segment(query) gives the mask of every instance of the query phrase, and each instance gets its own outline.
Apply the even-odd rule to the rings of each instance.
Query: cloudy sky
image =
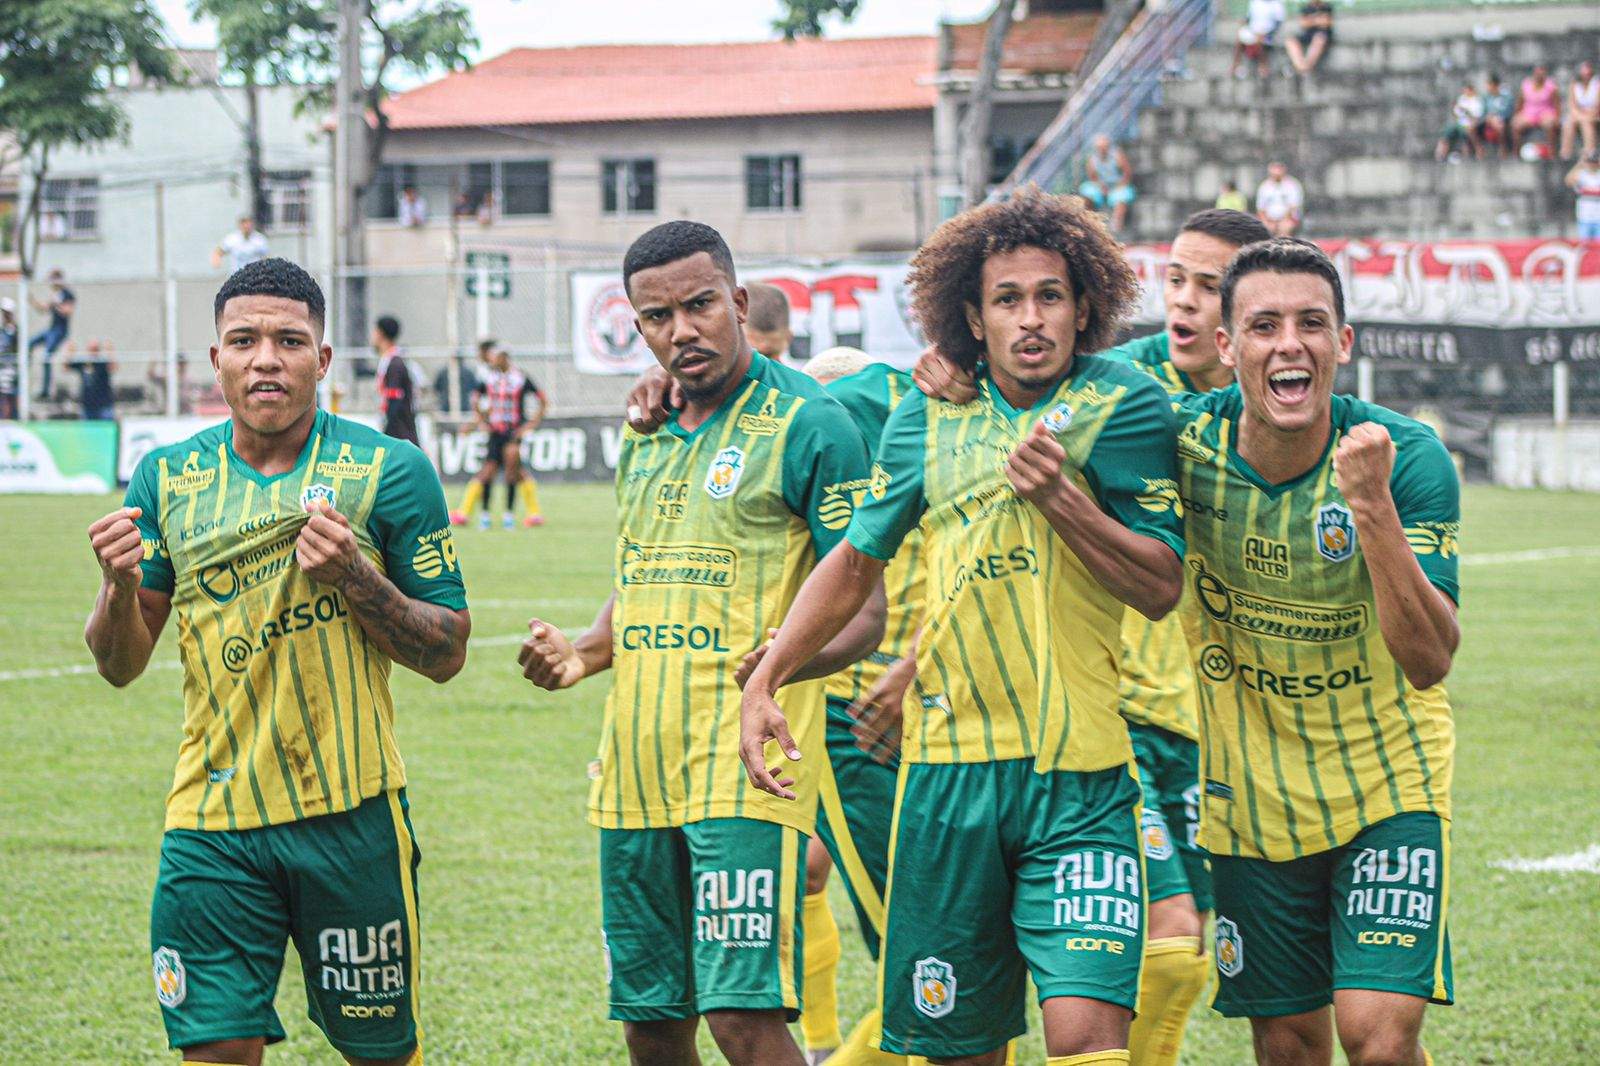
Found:
[[[495,55],[514,47],[541,47],[605,43],[681,43],[764,39],[771,37],[770,24],[780,8],[778,0],[587,0],[468,0],[482,46],[480,58]],[[941,18],[966,21],[982,18],[993,5],[993,0],[864,0],[853,24],[829,26],[828,36],[878,36],[932,33]],[[199,48],[215,44],[214,31],[205,23],[197,23],[188,16],[188,0],[155,0],[177,44]]]

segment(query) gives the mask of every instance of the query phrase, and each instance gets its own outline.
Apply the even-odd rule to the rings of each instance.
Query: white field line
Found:
[[[1510,859],[1493,862],[1492,866],[1510,871],[1526,873],[1539,873],[1543,872],[1567,874],[1574,873],[1600,874],[1600,844],[1595,844],[1581,851],[1542,859]]]
[[[1567,546],[1497,553],[1476,553],[1462,556],[1463,565],[1503,565],[1546,561],[1554,559],[1600,557],[1600,546]],[[77,664],[0,672],[0,683],[29,680],[50,679],[93,674],[97,671],[92,664]],[[531,597],[526,600],[502,599],[473,600],[471,604],[487,608],[525,608],[580,607],[595,603],[594,598],[572,598],[535,599]],[[470,641],[471,646],[489,647],[520,644],[526,635],[519,633],[477,638]],[[178,669],[179,662],[164,660],[151,663],[148,669]]]

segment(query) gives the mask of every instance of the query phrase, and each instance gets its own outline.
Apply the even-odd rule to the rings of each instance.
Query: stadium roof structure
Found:
[[[937,38],[928,36],[681,45],[612,45],[543,49],[519,48],[392,98],[384,105],[392,130],[704,119],[932,110],[936,100]]]

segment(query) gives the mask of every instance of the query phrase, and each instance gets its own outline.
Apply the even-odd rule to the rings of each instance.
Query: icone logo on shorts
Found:
[[[186,997],[186,970],[178,951],[162,945],[153,954],[153,975],[159,1003],[167,1009],[173,1009],[182,1004]]]
[[[1242,936],[1233,920],[1218,917],[1215,927],[1215,952],[1217,968],[1224,976],[1231,977],[1237,976],[1244,968],[1244,956]]]
[[[938,1018],[946,1016],[953,1010],[957,991],[957,982],[951,966],[942,960],[932,956],[915,961],[913,979],[913,999],[916,1009],[927,1017]]]

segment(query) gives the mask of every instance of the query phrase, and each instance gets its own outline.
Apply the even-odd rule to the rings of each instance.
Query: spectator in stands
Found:
[[[1243,193],[1238,190],[1237,183],[1231,180],[1227,180],[1222,183],[1222,188],[1214,203],[1216,209],[1234,210],[1249,215],[1249,202]]]
[[[379,358],[376,377],[380,413],[383,417],[383,432],[390,437],[417,443],[415,394],[416,388],[411,369],[397,341],[401,331],[400,322],[392,315],[383,315],[375,321],[371,335],[371,343]]]
[[[18,358],[19,336],[19,327],[15,317],[16,305],[12,298],[0,298],[0,420],[16,419],[19,376]]]
[[[1270,50],[1276,43],[1278,33],[1287,17],[1284,0],[1250,0],[1244,25],[1240,28],[1234,49],[1230,75],[1239,78],[1241,60],[1255,61],[1258,76],[1264,78],[1270,74]]]
[[[494,195],[492,191],[485,191],[476,208],[476,217],[479,224],[486,227],[492,225],[498,217]]]
[[[1289,174],[1285,163],[1274,162],[1269,165],[1267,178],[1259,186],[1256,195],[1256,214],[1273,236],[1293,236],[1301,226],[1304,198],[1302,185]]]
[[[1304,75],[1315,69],[1333,43],[1333,6],[1326,0],[1306,0],[1300,11],[1300,28],[1297,35],[1286,40],[1285,47],[1293,67],[1299,74]]]
[[[1464,142],[1469,153],[1481,159],[1483,151],[1476,131],[1483,121],[1485,110],[1484,101],[1475,88],[1470,82],[1465,84],[1452,106],[1450,117],[1441,133],[1436,149],[1436,160],[1458,162],[1460,158],[1460,146]]]
[[[97,420],[105,421],[114,420],[114,398],[111,376],[116,367],[111,360],[111,346],[92,339],[87,343],[84,359],[71,361],[69,354],[69,367],[80,374],[79,398],[82,419],[86,421]]]
[[[1080,195],[1089,200],[1097,210],[1104,211],[1109,204],[1112,212],[1111,230],[1118,233],[1125,224],[1129,205],[1136,199],[1136,193],[1131,181],[1131,166],[1122,147],[1113,144],[1109,136],[1102,133],[1095,137],[1092,150],[1085,163],[1086,179],[1079,188]]]
[[[1582,154],[1586,155],[1596,150],[1597,125],[1600,125],[1600,79],[1592,62],[1584,61],[1579,66],[1568,92],[1566,112],[1562,124],[1560,154],[1563,159],[1573,158],[1575,134],[1582,135]]]
[[[176,387],[178,391],[178,401],[176,409],[180,414],[188,414],[191,408],[190,385],[188,378],[188,357],[184,351],[180,350],[176,353]],[[168,385],[167,361],[163,358],[149,362],[146,374],[147,380],[152,387],[152,393],[159,392],[165,405]]]
[[[1586,242],[1600,242],[1600,153],[1589,151],[1567,174],[1565,182],[1576,194],[1576,214],[1579,240]]]
[[[1500,78],[1491,72],[1486,79],[1486,88],[1483,95],[1484,105],[1484,117],[1477,132],[1481,144],[1498,144],[1500,157],[1504,158],[1510,154],[1510,130],[1515,112],[1515,95],[1511,89],[1503,86]]]
[[[1557,84],[1549,77],[1546,66],[1540,65],[1534,68],[1532,74],[1522,82],[1519,107],[1512,121],[1512,151],[1526,158],[1549,157],[1555,147],[1560,118]],[[1542,152],[1530,152],[1531,134],[1537,130],[1543,132],[1545,142]]]
[[[49,399],[54,355],[69,336],[71,319],[76,309],[75,294],[65,285],[63,270],[54,267],[47,275],[52,290],[48,301],[29,300],[36,309],[49,312],[51,317],[47,328],[28,341],[29,354],[42,345],[44,350],[42,362],[42,383],[37,399],[44,400]]]
[[[427,201],[418,194],[414,186],[406,185],[397,204],[397,220],[402,226],[414,228],[421,227],[426,223],[428,215]]]
[[[225,260],[230,275],[246,265],[268,257],[270,252],[266,237],[255,230],[255,224],[252,217],[245,215],[238,219],[236,231],[227,234],[211,254],[211,265],[215,268],[223,265]]]
[[[748,296],[747,315],[745,326],[746,337],[753,349],[773,360],[791,366],[797,365],[789,353],[793,338],[790,303],[784,292],[775,286],[762,283],[748,283],[746,287]]]

